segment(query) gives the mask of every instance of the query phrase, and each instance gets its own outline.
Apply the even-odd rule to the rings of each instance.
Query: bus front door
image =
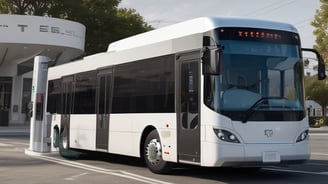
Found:
[[[178,157],[180,162],[184,162],[188,163],[199,164],[200,162],[200,126],[199,122],[200,118],[199,107],[199,86],[200,82],[199,78],[200,62],[199,54],[195,51],[194,53],[186,54],[179,57],[178,62],[178,73],[179,78],[178,91],[177,109],[178,113]]]
[[[108,69],[103,71],[98,72],[97,77],[97,115],[96,136],[96,149],[98,150],[102,150],[106,151],[108,150],[109,138],[109,116],[111,105],[111,93],[112,73],[112,69]]]

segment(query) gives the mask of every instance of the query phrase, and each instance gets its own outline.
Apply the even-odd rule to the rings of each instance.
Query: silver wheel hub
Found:
[[[148,144],[146,150],[146,155],[147,157],[149,162],[153,165],[158,165],[162,159],[162,155],[161,144],[157,139],[152,139]]]

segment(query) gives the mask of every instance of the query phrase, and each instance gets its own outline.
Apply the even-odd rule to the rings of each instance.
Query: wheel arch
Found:
[[[145,159],[143,158],[144,152],[144,148],[143,150],[145,140],[146,140],[147,135],[152,131],[157,129],[154,127],[155,126],[149,125],[143,130],[142,134],[139,147],[140,153],[140,158]]]

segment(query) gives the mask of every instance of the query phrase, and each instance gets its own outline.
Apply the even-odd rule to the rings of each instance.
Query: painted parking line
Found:
[[[328,156],[328,153],[320,153],[312,152],[311,155],[324,156]]]
[[[83,173],[76,175],[75,175],[64,179],[70,181],[74,181],[80,177],[84,176],[88,174],[86,171],[85,173]]]
[[[293,170],[278,168],[263,168],[263,170],[275,171],[284,172],[295,173],[304,174],[319,175],[328,175],[328,172],[315,172],[307,171]]]
[[[137,181],[152,184],[172,184],[172,183],[155,179],[131,173],[126,171],[120,170],[111,170],[98,167],[77,162],[52,157],[43,155],[32,154],[28,154],[30,155],[38,158],[44,160],[62,165],[68,166],[85,170],[103,174],[112,175]],[[79,177],[83,175],[77,175],[79,176],[75,176],[75,177]]]
[[[315,163],[307,162],[309,163],[304,163],[305,165],[314,166],[326,166],[328,169],[328,164],[320,163]]]
[[[0,147],[12,147],[13,145],[5,143],[0,143]]]
[[[323,136],[328,137],[328,133],[311,133],[308,135],[313,136]]]

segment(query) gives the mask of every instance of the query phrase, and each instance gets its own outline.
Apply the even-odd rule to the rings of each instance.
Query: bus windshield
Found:
[[[268,41],[218,40],[219,44],[224,47],[223,54],[223,61],[221,64],[222,70],[220,75],[205,76],[205,102],[207,106],[220,113],[227,116],[233,120],[243,121],[245,122],[249,120],[256,121],[294,121],[303,119],[305,115],[304,101],[303,96],[303,63],[300,58],[300,49],[298,44],[282,43],[276,43]]]

